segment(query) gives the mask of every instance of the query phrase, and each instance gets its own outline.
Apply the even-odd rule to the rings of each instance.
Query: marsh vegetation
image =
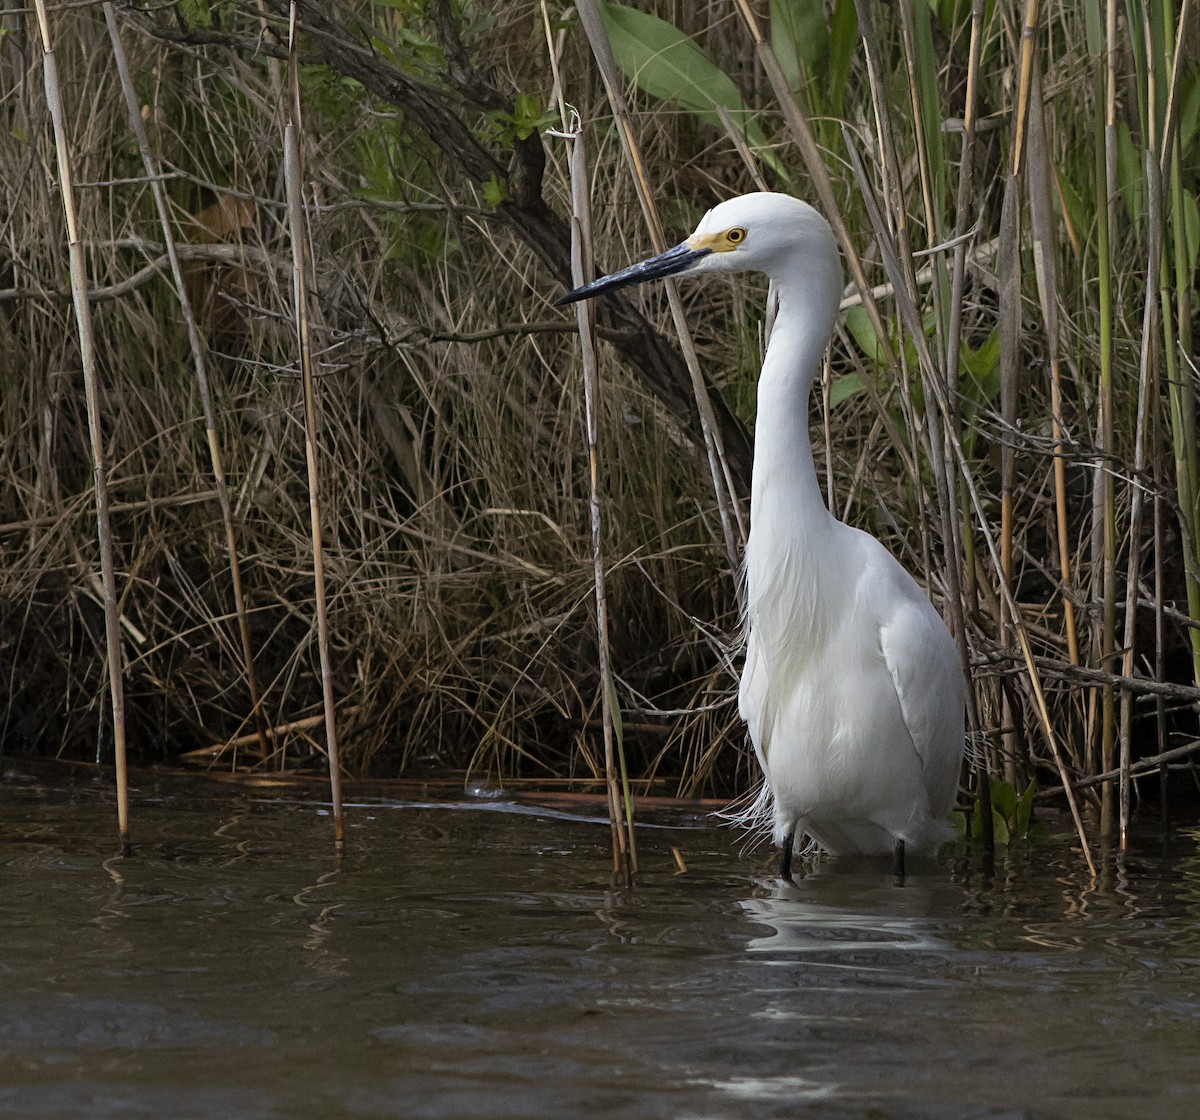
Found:
[[[226,769],[295,768],[320,758],[336,725],[343,772],[393,775],[465,770],[507,781],[595,783],[605,776],[602,700],[608,696],[631,788],[731,796],[754,781],[736,709],[737,559],[745,525],[764,292],[754,279],[682,288],[690,342],[682,347],[665,296],[641,290],[598,307],[593,507],[577,323],[552,303],[571,279],[571,150],[581,148],[595,262],[605,270],[648,255],[657,221],[672,243],[717,200],[764,185],[812,200],[842,234],[849,285],[812,429],[832,509],[878,536],[920,578],[960,639],[973,677],[969,716],[980,765],[1016,789],[1069,785],[1103,832],[1117,827],[1139,776],[1188,763],[1200,694],[1200,567],[1194,326],[1200,225],[1200,36],[1193,4],[820,0],[625,5],[417,0],[340,4],[188,1],[165,5],[71,5],[36,21],[13,11],[0,22],[0,230],[0,699],[4,751],[106,759],[112,750],[114,696],[134,761],[193,757]],[[596,624],[593,508],[608,615],[603,643]]]

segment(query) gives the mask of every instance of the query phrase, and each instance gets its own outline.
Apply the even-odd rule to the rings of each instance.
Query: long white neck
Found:
[[[828,252],[804,261],[793,259],[772,276],[780,301],[758,385],[751,509],[752,527],[772,534],[793,530],[799,536],[810,534],[831,518],[820,489],[813,460],[809,431],[809,395],[836,318],[841,291],[841,269],[831,237]]]

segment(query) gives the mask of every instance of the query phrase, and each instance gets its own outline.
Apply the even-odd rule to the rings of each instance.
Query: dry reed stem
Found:
[[[98,540],[100,552],[108,670],[112,711],[118,811],[118,831],[121,854],[128,856],[132,851],[130,839],[124,694],[124,672],[109,504],[107,468],[100,412],[98,368],[88,290],[88,280],[75,204],[75,195],[67,137],[64,106],[45,0],[34,0],[43,51],[43,72],[44,84],[55,140],[59,188],[63,207],[69,250],[71,284],[83,371],[92,461]]]
[[[284,168],[293,264],[293,294],[298,352],[302,378],[306,462],[307,466],[316,616],[335,845],[344,844],[344,829],[332,670],[329,648],[329,626],[326,598],[316,434],[317,419],[313,365],[309,327],[307,283],[306,274],[307,240],[302,195],[302,176],[299,140],[301,121],[299,66],[296,54],[296,8],[294,2],[290,9],[289,38],[289,102],[284,134]]]
[[[959,381],[961,325],[966,277],[968,234],[972,222],[971,191],[976,145],[978,87],[984,16],[984,0],[972,0],[971,21],[959,171],[955,203],[954,253],[950,273],[950,303],[944,350],[947,383],[953,412],[949,427],[956,432],[960,423],[955,390]],[[961,584],[949,598],[951,618],[965,678],[968,728],[977,736],[982,730],[978,701],[971,672],[971,657],[966,621],[968,593],[975,583],[970,542],[970,511],[964,508],[959,512],[959,527],[947,543],[947,550],[963,561]],[[994,849],[991,796],[986,754],[982,752],[973,762],[980,795],[985,846]],[[953,471],[947,471],[947,480],[954,498],[952,506],[959,508],[957,480]],[[958,565],[947,563],[947,570],[958,573]]]
[[[594,310],[590,300],[582,300],[575,304],[581,347],[581,363],[583,375],[588,471],[589,516],[591,535],[603,739],[614,874],[617,882],[631,886],[637,867],[631,801],[625,769],[620,710],[614,684],[611,657],[602,524],[598,412],[600,389],[593,330]],[[586,283],[593,273],[587,160],[581,128],[564,134],[568,146],[572,204],[572,274],[576,286]]]

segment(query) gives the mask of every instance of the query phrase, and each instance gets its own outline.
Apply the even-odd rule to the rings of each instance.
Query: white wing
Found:
[[[896,690],[904,721],[922,764],[931,817],[944,820],[953,806],[964,742],[964,711],[963,680],[957,648],[940,617],[913,582],[910,592],[894,603],[880,629],[881,649]]]

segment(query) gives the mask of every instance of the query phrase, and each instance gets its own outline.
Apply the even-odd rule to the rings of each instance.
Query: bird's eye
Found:
[[[726,232],[726,237],[729,242],[736,245],[744,241],[746,236],[746,229],[739,227],[735,227]]]

